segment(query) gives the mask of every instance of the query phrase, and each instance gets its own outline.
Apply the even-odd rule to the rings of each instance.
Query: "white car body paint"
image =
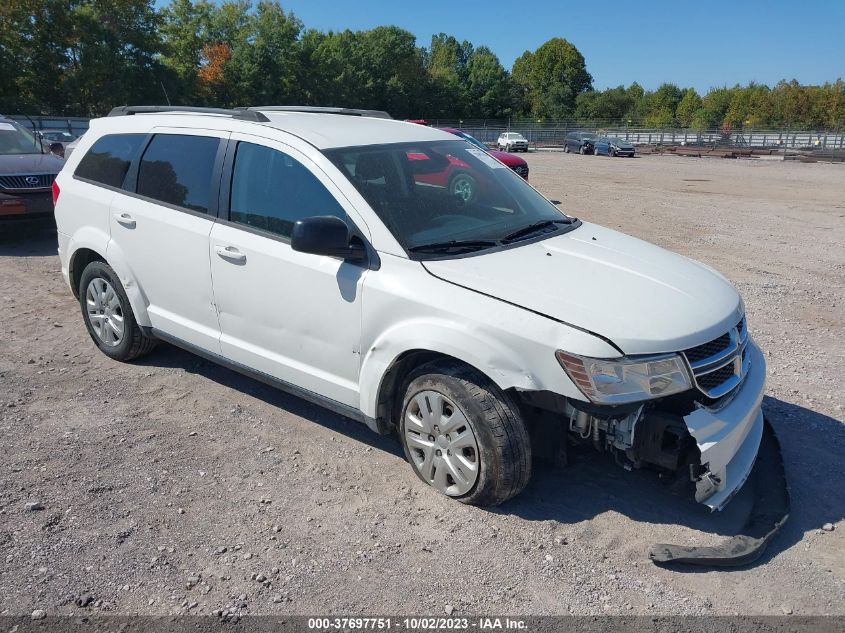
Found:
[[[514,303],[600,334],[610,339],[628,355],[650,354],[683,350],[719,336],[738,321],[742,314],[742,303],[736,290],[726,281],[707,272],[690,260],[640,240],[594,224],[585,223],[580,229],[542,241],[485,255],[424,263],[426,267],[439,277],[492,296],[500,297]]]
[[[701,462],[713,476],[713,480],[705,476],[698,482],[696,498],[713,509],[721,509],[741,487],[751,470],[763,433],[763,417],[761,405],[765,389],[766,366],[763,354],[753,341],[749,341],[750,360],[751,366],[742,386],[726,404],[715,410],[700,408],[683,418],[701,453]]]
[[[267,112],[270,123],[257,123],[224,116],[181,113],[135,115],[94,120],[56,180],[62,192],[56,210],[62,273],[69,285],[72,259],[81,248],[99,253],[120,276],[139,325],[156,328],[193,345],[360,411],[368,419],[378,415],[379,390],[386,372],[406,351],[425,350],[450,355],[477,368],[503,389],[550,392],[574,401],[587,401],[554,358],[557,349],[596,359],[675,352],[708,342],[736,324],[745,311],[740,297],[728,280],[706,266],[615,231],[587,223],[570,233],[494,252],[438,261],[414,262],[354,186],[320,150],[346,146],[454,139],[450,134],[432,128],[383,119],[293,112]],[[106,133],[150,133],[155,130],[247,140],[294,154],[331,192],[381,260],[378,268],[366,269],[331,258],[294,252],[286,241],[246,233],[212,217],[197,217],[75,178],[72,174],[93,143]],[[744,482],[754,462],[762,428],[761,402],[765,384],[765,363],[759,349],[750,342],[751,368],[743,383],[718,411],[701,407],[683,418],[712,477],[699,484],[698,499],[713,508],[721,508]],[[246,255],[241,269],[218,257],[216,249],[234,246]],[[125,211],[137,219],[137,242],[115,217]]]

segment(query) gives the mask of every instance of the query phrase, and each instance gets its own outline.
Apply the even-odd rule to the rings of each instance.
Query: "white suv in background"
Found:
[[[527,139],[521,134],[512,132],[501,133],[497,140],[497,148],[506,152],[520,152],[518,151],[528,152],[529,144]]]
[[[79,301],[84,323],[98,349],[116,360],[130,360],[150,351],[157,340],[167,341],[362,421],[380,433],[397,432],[415,474],[439,491],[467,503],[496,505],[523,490],[532,470],[532,434],[546,433],[543,444],[579,442],[613,453],[626,468],[650,467],[685,478],[701,502],[720,509],[748,477],[763,434],[764,357],[749,336],[741,297],[727,280],[708,267],[620,233],[567,216],[498,160],[451,134],[427,127],[379,118],[367,112],[272,108],[232,110],[126,107],[94,122],[58,177],[54,188],[62,274]],[[448,183],[458,175],[473,179],[476,194],[470,198],[455,195]]]

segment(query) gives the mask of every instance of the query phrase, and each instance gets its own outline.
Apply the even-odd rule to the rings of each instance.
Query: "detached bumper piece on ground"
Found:
[[[767,545],[787,520],[790,512],[790,501],[780,445],[770,423],[766,419],[759,450],[753,471],[747,483],[754,486],[754,503],[750,514],[740,534],[730,538],[718,546],[694,547],[664,544],[651,545],[648,557],[657,564],[682,564],[726,567],[747,565],[758,559],[764,552]]]

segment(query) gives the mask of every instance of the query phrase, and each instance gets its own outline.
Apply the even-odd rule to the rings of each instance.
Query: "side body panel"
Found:
[[[384,375],[398,357],[409,350],[428,350],[452,356],[475,367],[504,389],[548,390],[583,401],[583,396],[567,377],[554,355],[555,349],[564,349],[588,356],[611,358],[619,356],[619,352],[597,337],[501,301],[443,281],[428,273],[420,263],[399,257],[381,256],[381,269],[368,273],[363,290],[363,313],[361,385],[361,409],[366,416],[375,417],[377,409],[378,391]]]
[[[209,247],[215,299],[219,314],[221,353],[226,357],[284,381],[322,395],[342,404],[357,407],[359,402],[359,384],[362,283],[369,272],[365,265],[294,251],[288,239],[221,219],[212,231]],[[320,181],[337,201],[363,236],[369,240],[369,233],[366,226],[341,191],[311,159],[310,148],[292,138],[288,144],[244,134],[233,134],[232,140],[262,145],[283,152],[303,165]],[[223,201],[220,208],[228,207],[228,201]],[[237,251],[238,262],[230,256]]]

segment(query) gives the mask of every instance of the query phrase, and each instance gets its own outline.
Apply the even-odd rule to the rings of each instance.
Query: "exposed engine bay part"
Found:
[[[759,451],[748,483],[754,486],[754,503],[750,514],[741,532],[717,546],[704,547],[657,544],[650,546],[648,554],[650,559],[657,564],[670,564],[674,563],[713,566],[738,566],[750,564],[760,557],[771,540],[788,519],[790,510],[790,500],[780,445],[770,424],[764,419]]]
[[[695,499],[713,510],[721,510],[742,487],[752,470],[763,432],[763,418],[761,406],[765,385],[765,361],[758,348],[751,346],[747,362],[751,368],[738,391],[718,401],[703,402],[693,397],[681,395],[624,407],[604,406],[567,399],[562,404],[572,441],[592,444],[597,450],[611,452],[619,464],[628,469],[650,466],[674,478],[679,487],[690,481],[695,485]]]

